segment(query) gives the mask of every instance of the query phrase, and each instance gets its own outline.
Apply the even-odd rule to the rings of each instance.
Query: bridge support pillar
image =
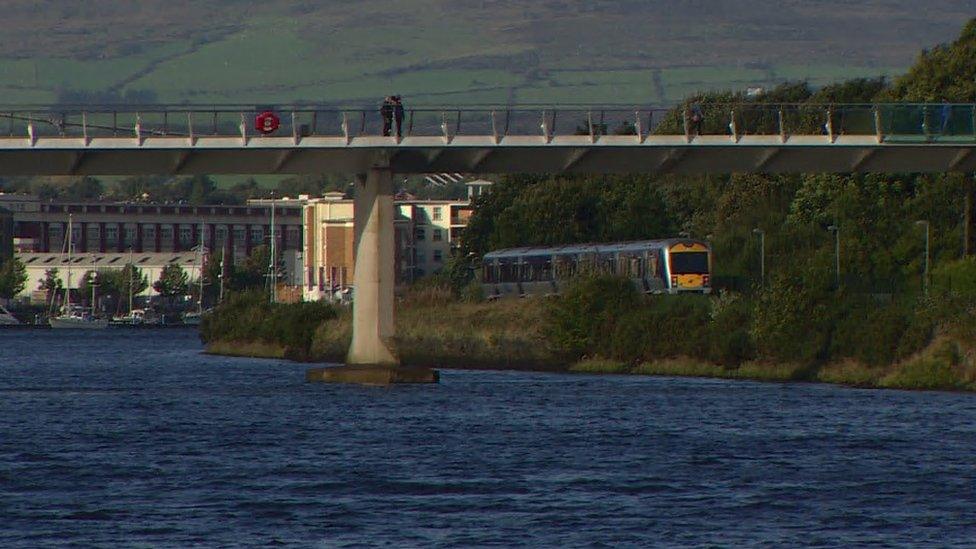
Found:
[[[397,365],[399,361],[396,354],[394,339],[395,332],[394,321],[394,218],[392,177],[389,168],[373,168],[365,175],[357,176],[354,206],[355,257],[354,272],[353,327],[352,341],[347,357],[347,363],[353,365]]]
[[[395,253],[393,190],[391,173],[389,167],[371,168],[367,174],[357,176],[354,209],[355,252],[352,339],[345,366],[310,369],[306,374],[307,381],[371,384],[412,383],[437,383],[439,378],[438,372],[427,368],[401,367],[394,339],[395,334],[394,313]]]

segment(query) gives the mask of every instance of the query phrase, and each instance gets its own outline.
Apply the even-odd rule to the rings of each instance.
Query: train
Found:
[[[630,279],[637,290],[646,293],[665,293],[674,294],[686,292],[711,293],[712,250],[707,241],[685,238],[670,238],[666,239],[608,243],[579,244],[551,247],[525,247],[496,250],[485,254],[481,262],[480,276],[485,296],[490,299],[512,296],[552,295],[559,294],[574,277],[586,273],[620,276]]]

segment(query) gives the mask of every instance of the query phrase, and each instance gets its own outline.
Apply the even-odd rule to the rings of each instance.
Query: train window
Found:
[[[671,274],[693,274],[708,273],[708,255],[704,252],[682,252],[680,253],[672,253],[670,257],[671,269]]]

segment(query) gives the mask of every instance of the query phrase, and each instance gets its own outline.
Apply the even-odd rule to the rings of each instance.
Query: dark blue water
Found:
[[[499,372],[444,371],[441,385],[372,388],[304,384],[302,364],[203,356],[193,331],[129,331],[93,333],[0,331],[0,547],[31,546],[358,546],[717,546],[768,545],[862,546],[868,544],[974,546],[976,536],[976,395],[927,392],[864,391],[829,386],[607,376],[601,377]]]

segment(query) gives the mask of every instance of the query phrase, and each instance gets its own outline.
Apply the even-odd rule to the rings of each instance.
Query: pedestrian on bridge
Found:
[[[404,108],[402,103],[402,99],[400,95],[393,95],[393,109],[396,127],[396,135],[398,139],[402,138],[402,124],[404,117]]]
[[[380,112],[383,122],[382,136],[390,136],[393,119],[394,109],[394,101],[393,96],[386,96],[380,108]],[[399,123],[398,125],[398,132],[399,130]]]
[[[703,121],[704,119],[704,114],[701,106],[699,103],[695,103],[691,106],[690,110],[691,132],[695,135],[701,135]]]
[[[944,97],[942,106],[941,117],[941,133],[945,135],[949,126],[951,120],[952,110],[952,105]]]

